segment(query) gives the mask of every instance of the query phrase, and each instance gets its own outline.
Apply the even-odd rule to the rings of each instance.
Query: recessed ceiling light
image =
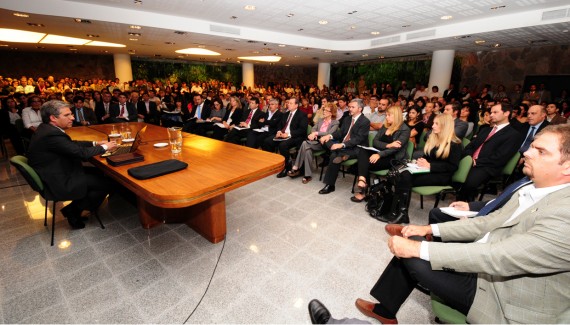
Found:
[[[166,45],[172,45],[176,43],[173,42],[165,42]]]
[[[91,24],[91,21],[89,20],[77,18],[73,20],[76,22],[79,23]]]
[[[220,53],[202,48],[186,48],[188,49],[184,49],[175,51],[177,53],[185,54],[200,55],[213,55],[211,56],[221,55]]]
[[[501,9],[506,7],[506,5],[503,5],[499,6],[492,7],[489,9],[494,10]]]
[[[351,12],[348,12],[348,14],[353,14],[358,12],[355,10]]]
[[[277,53],[272,54],[275,56],[279,56],[281,54]]]
[[[373,35],[378,35],[381,33],[377,31],[374,31],[370,33]]]
[[[291,65],[287,64],[284,66],[288,67]]]
[[[234,20],[238,18],[237,16],[231,16],[230,19]]]
[[[243,7],[245,8],[244,9],[249,11],[253,11],[257,8],[253,5],[247,5]]]
[[[130,36],[134,36],[139,37],[143,34],[130,32],[127,34]]]
[[[198,48],[204,48],[207,46],[203,45],[198,45]]]
[[[233,51],[236,49],[229,48],[224,49],[227,51]]]
[[[252,51],[253,54],[258,54],[261,52],[257,51]]]
[[[286,15],[289,19],[290,18],[294,16],[294,14],[292,13],[290,13]]]
[[[352,25],[353,26],[350,26],[351,31],[352,30],[356,29],[356,26]]]
[[[136,25],[131,25],[130,27],[131,29],[135,29],[139,30],[143,27]]]
[[[73,51],[77,51],[77,49],[75,48],[71,48],[68,50]]]
[[[37,49],[45,49],[45,47],[41,46],[36,46]]]
[[[286,47],[286,45],[284,44],[280,44],[277,46],[282,47]]]
[[[450,15],[444,15],[446,16],[441,16],[440,19],[443,20],[448,20],[454,18]]]
[[[13,15],[19,17],[28,18],[29,16],[28,14],[22,13],[13,13]]]
[[[184,35],[188,33],[181,31],[174,31],[175,34]]]
[[[483,44],[487,41],[483,40],[477,40],[476,39],[475,44],[481,45],[479,44]]]
[[[496,43],[492,45],[493,47],[497,48],[501,46],[501,44],[500,43]]]
[[[400,26],[403,28],[411,27],[411,25],[409,24],[405,25]]]
[[[299,31],[303,31],[305,29],[301,28],[299,29],[297,30]]]
[[[266,62],[279,62],[281,59],[281,57],[277,56],[250,56],[246,57],[238,57],[238,59],[243,60],[248,60]]]
[[[323,52],[327,53],[331,53],[333,51],[331,50],[326,50]]]
[[[44,24],[36,23],[27,23],[27,25],[34,27],[45,27],[45,25]]]
[[[566,33],[570,30],[567,29],[562,30],[563,33]]]
[[[378,57],[381,59],[382,59],[386,58],[383,56]]]
[[[98,38],[99,36],[100,35],[92,34],[87,34],[87,37],[94,38]]]
[[[130,41],[138,41],[138,39],[136,38],[129,38]]]
[[[324,25],[328,24],[328,21],[326,20],[320,20],[318,23],[322,25]]]
[[[142,5],[143,1],[141,0],[134,0],[134,4],[137,5]]]
[[[10,45],[6,44],[0,44],[0,47],[7,47]]]
[[[301,57],[298,55],[293,56],[296,58],[297,58]]]
[[[362,54],[362,57],[368,57],[368,54]]]

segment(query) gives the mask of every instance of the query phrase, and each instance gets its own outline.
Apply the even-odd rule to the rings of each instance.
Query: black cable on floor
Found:
[[[5,187],[1,187],[0,190],[2,189],[15,188],[13,187],[25,186],[29,184],[20,184],[18,185],[14,185]]]
[[[211,276],[207,286],[204,293],[203,294],[195,307],[183,323],[184,324],[186,324],[200,305],[203,299],[207,293],[216,271],[218,265],[225,247],[226,239],[224,239],[221,250],[220,252]]]

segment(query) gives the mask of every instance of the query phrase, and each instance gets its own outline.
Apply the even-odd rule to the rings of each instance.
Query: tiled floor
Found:
[[[225,243],[211,244],[185,225],[167,224],[148,230],[141,228],[135,207],[116,194],[99,211],[106,228],[102,230],[94,219],[82,230],[71,231],[57,208],[56,246],[49,247],[49,230],[43,226],[44,204],[10,165],[3,160],[0,173],[0,323],[192,323],[310,323],[306,303],[316,297],[326,304],[335,317],[356,317],[376,322],[360,314],[353,305],[356,298],[372,299],[368,292],[391,257],[386,244],[387,236],[383,230],[384,224],[367,216],[363,205],[349,202],[352,175],[338,179],[336,192],[326,195],[317,194],[322,185],[317,179],[304,186],[299,179],[277,179],[272,176],[226,194],[228,234]],[[433,319],[428,296],[416,291],[398,314],[401,323],[431,323]],[[419,198],[415,195],[411,207],[411,221],[427,223],[427,210],[419,210]],[[194,312],[209,282],[217,262],[217,268],[207,293]],[[71,244],[66,248],[57,248],[63,241]],[[433,205],[432,199],[426,199],[426,208]]]

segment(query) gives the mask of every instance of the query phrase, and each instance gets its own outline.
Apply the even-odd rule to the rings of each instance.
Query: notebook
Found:
[[[117,148],[112,151],[107,151],[101,155],[101,157],[105,157],[123,154],[128,153],[132,153],[136,151],[142,142],[142,137],[144,134],[146,130],[147,126],[144,126],[143,128],[138,131],[132,144],[124,144],[117,146]]]

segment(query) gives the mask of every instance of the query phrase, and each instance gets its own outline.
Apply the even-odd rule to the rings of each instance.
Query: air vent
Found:
[[[174,31],[175,34],[184,35],[188,33],[181,31]]]
[[[427,37],[430,37],[435,36],[435,29],[433,29],[429,30],[412,33],[407,34],[406,39],[409,40]]]
[[[534,40],[528,41],[528,44],[533,45],[547,43],[549,42],[549,40],[543,39],[541,40]]]
[[[565,18],[567,14],[568,10],[569,9],[560,9],[558,10],[544,11],[542,15],[542,21],[548,20]]]
[[[238,28],[227,27],[218,25],[210,25],[210,31],[213,32],[231,34],[236,35],[240,35],[240,29]]]
[[[400,35],[398,35],[396,36],[386,37],[378,39],[372,40],[371,42],[371,46],[373,47],[386,44],[398,42],[400,41]]]
[[[249,40],[248,39],[247,43],[254,44],[255,43],[259,43],[257,41]]]

